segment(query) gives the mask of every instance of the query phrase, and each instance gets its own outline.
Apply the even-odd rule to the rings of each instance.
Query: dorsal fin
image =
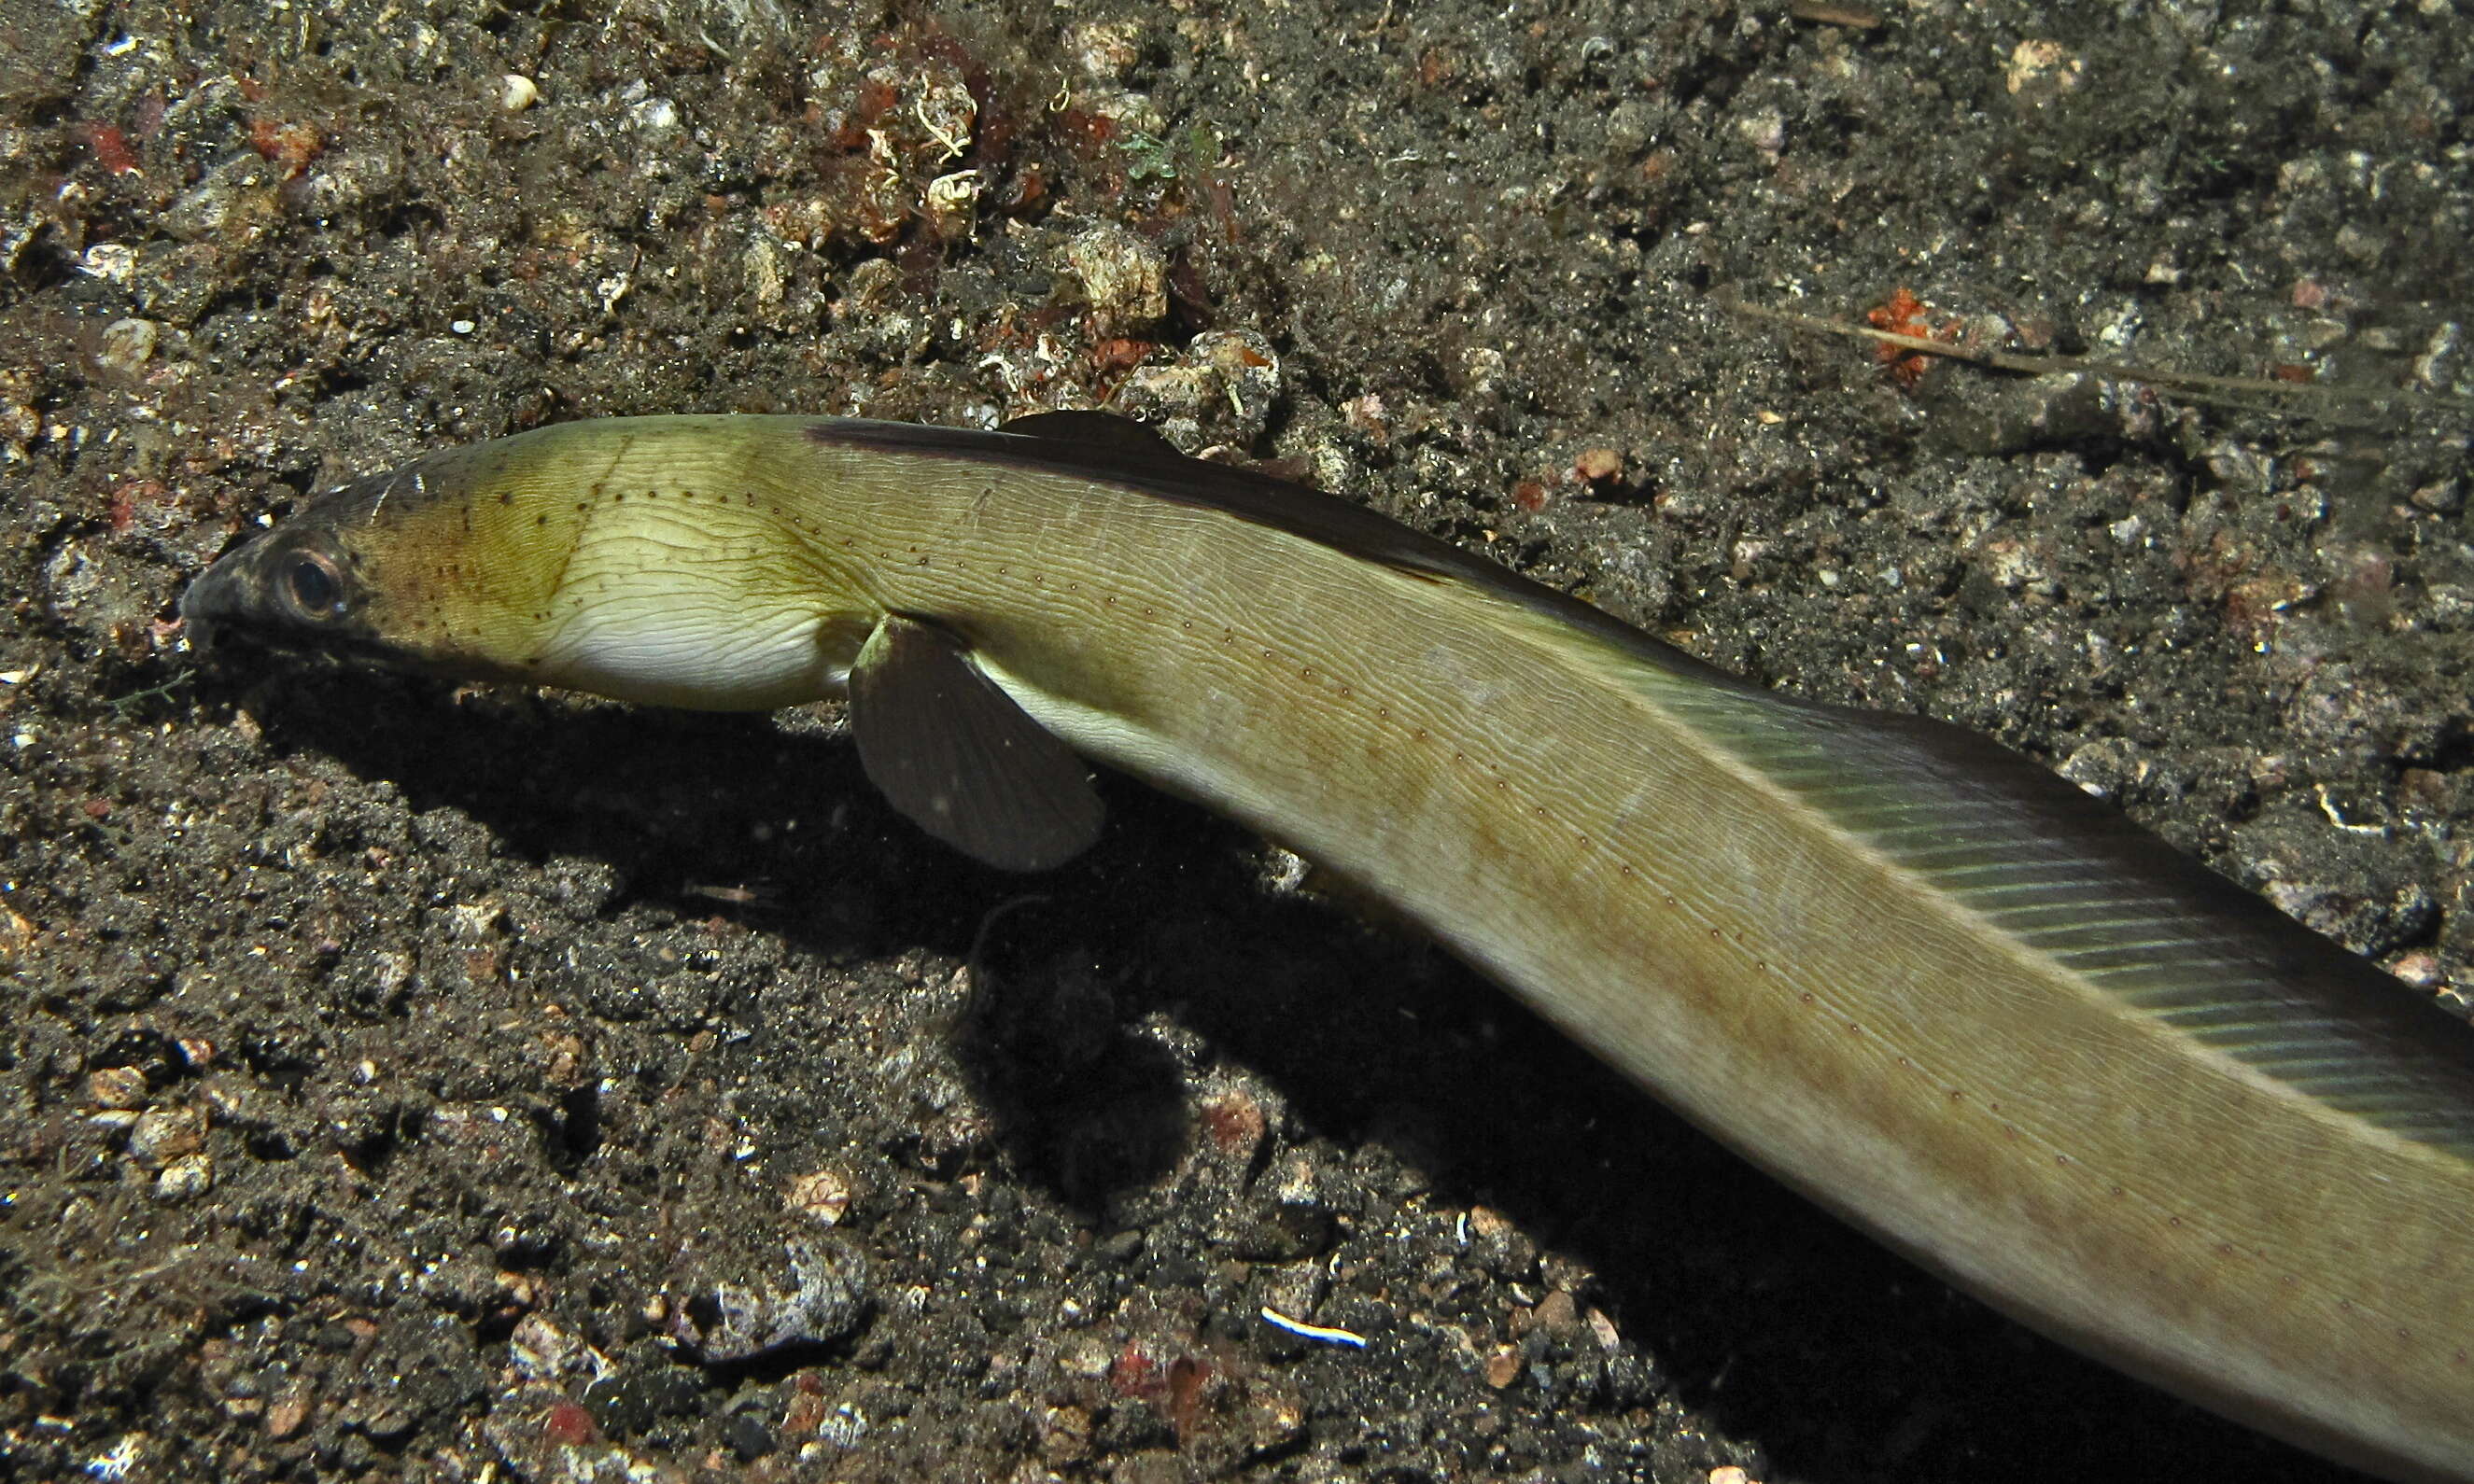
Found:
[[[1025,415],[1001,423],[998,432],[1091,446],[1109,447],[1173,455],[1180,453],[1158,430],[1124,415],[1093,410],[1057,410]]]

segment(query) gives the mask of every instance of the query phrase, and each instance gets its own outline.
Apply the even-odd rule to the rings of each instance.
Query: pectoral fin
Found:
[[[849,679],[852,724],[862,766],[896,809],[934,837],[992,867],[1026,872],[1057,867],[1091,846],[1099,833],[1104,811],[1084,763],[977,668],[963,643],[931,625],[897,615],[885,620],[862,645]]]

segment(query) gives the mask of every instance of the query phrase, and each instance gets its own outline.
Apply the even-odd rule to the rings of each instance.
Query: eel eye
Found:
[[[302,550],[285,562],[280,575],[282,592],[297,615],[311,622],[326,622],[342,616],[345,609],[343,580],[333,562],[321,553]]]

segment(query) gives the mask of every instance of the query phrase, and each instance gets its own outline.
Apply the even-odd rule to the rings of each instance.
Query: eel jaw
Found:
[[[184,636],[192,654],[208,656],[250,606],[241,567],[235,559],[247,553],[246,547],[216,562],[191,582],[179,599],[178,611],[183,625]]]

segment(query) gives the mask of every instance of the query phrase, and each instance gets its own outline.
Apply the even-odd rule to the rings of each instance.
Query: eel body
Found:
[[[813,419],[708,416],[578,422],[439,455],[331,493],[202,576],[182,603],[197,629],[676,706],[765,709],[849,690],[861,761],[904,814],[982,860],[1030,870],[1072,856],[1100,827],[1079,754],[1206,803],[1371,889],[1702,1128],[1861,1228],[2050,1336],[2291,1442],[2395,1479],[2474,1479],[2474,1068],[2465,1031],[2390,981],[2015,754],[1944,725],[1811,704],[1749,687],[1585,606],[1343,501],[1197,460],[1085,415],[1052,415],[992,433]]]

